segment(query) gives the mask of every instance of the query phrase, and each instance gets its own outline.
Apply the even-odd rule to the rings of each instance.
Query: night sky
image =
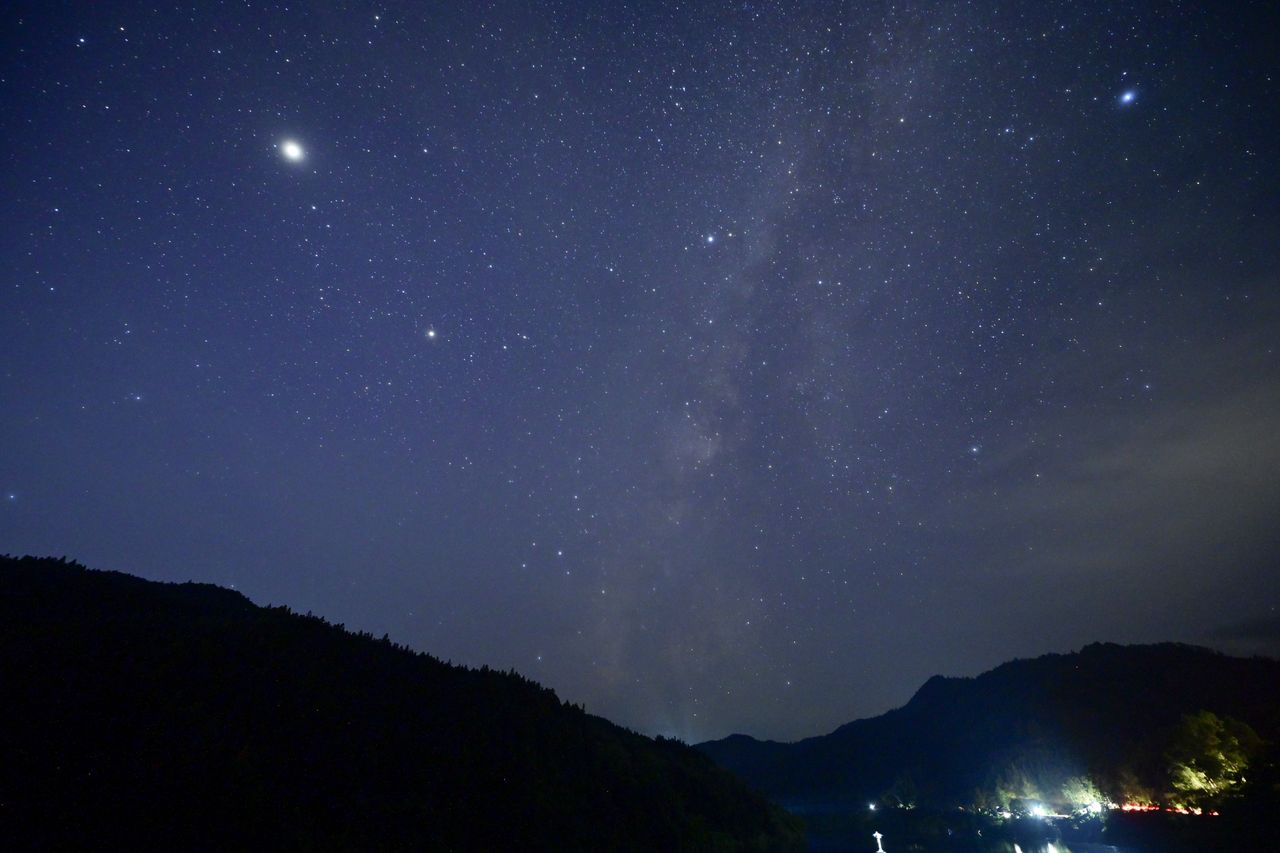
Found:
[[[96,2],[10,4],[0,27],[0,552],[62,555],[156,579],[213,581],[465,664],[517,669],[591,711],[642,731],[698,740],[738,731],[779,739],[811,735],[903,703],[930,674],[972,675],[1004,660],[1110,641],[1186,640],[1238,651],[1280,651],[1280,93],[1273,3],[751,2],[193,4],[173,9]]]

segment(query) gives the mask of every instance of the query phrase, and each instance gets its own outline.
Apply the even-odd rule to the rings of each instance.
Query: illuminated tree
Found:
[[[1250,761],[1260,750],[1262,743],[1255,731],[1245,723],[1231,718],[1221,718],[1209,711],[1201,711],[1194,714],[1184,716],[1167,753],[1173,796],[1186,805],[1202,805],[1229,796],[1245,781],[1245,773]]]
[[[1020,764],[1016,762],[1005,767],[997,779],[995,788],[996,798],[1000,803],[1010,806],[1017,801],[1038,800],[1042,799],[1041,791],[1030,773]]]
[[[1085,809],[1104,802],[1105,798],[1098,786],[1088,776],[1076,776],[1068,779],[1062,786],[1062,797],[1071,809],[1076,810]]]

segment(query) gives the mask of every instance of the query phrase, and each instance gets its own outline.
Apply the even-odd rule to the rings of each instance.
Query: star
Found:
[[[1125,90],[1120,96],[1119,98],[1121,105],[1130,105],[1136,101],[1137,94],[1136,90]]]
[[[437,331],[433,328],[429,327],[425,332],[425,337],[429,340],[433,340],[437,339],[438,335]]]
[[[301,144],[296,141],[291,139],[287,139],[282,142],[279,147],[282,155],[285,159],[291,162],[302,162],[305,158],[306,154]]]

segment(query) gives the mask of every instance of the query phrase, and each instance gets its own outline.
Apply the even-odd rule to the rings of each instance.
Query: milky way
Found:
[[[1271,4],[747,2],[257,6],[146,10],[23,3],[6,14],[0,77],[5,154],[0,199],[0,551],[62,555],[159,579],[217,582],[460,662],[516,669],[618,723],[693,740],[735,732],[798,738],[901,703],[931,673],[973,674],[1002,660],[1107,641],[1187,640],[1240,651],[1280,651],[1280,487],[1279,118]]]

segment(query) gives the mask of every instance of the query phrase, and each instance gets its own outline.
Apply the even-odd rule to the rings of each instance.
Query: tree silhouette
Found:
[[[626,850],[787,850],[803,846],[799,823],[684,743],[644,738],[561,701],[553,692],[515,673],[467,669],[279,607],[259,608],[236,592],[202,584],[161,584],[52,560],[0,558],[0,691],[7,715],[0,729],[0,835],[5,849]]]

